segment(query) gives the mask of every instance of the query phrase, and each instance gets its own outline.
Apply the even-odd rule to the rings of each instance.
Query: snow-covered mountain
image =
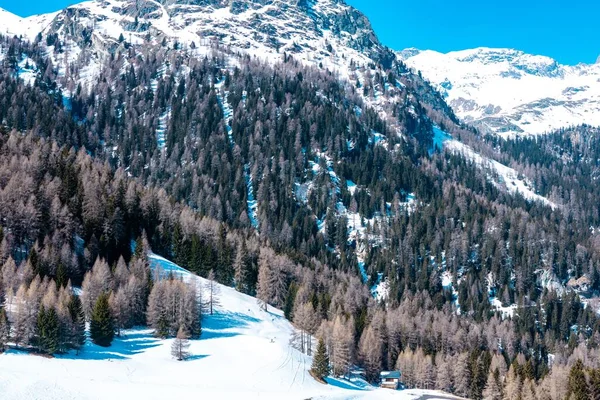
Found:
[[[2,22],[0,26],[0,34],[10,36],[22,36],[28,39],[33,40],[37,34],[43,30],[54,17],[58,14],[57,12],[48,14],[38,15],[26,18],[22,18],[5,10],[0,7],[0,21]]]
[[[363,64],[373,62],[389,66],[395,58],[394,53],[380,44],[367,18],[357,10],[338,0],[263,0],[259,1],[243,0],[161,0],[99,0],[80,3],[56,13],[22,19],[1,9],[0,18],[7,25],[6,33],[34,39],[39,33],[53,45],[55,37],[60,39],[69,63],[101,61],[103,55],[114,52],[120,45],[120,39],[133,44],[155,44],[165,41],[175,43],[183,49],[201,49],[217,45],[226,47],[271,61],[281,60],[284,52],[308,63],[319,64],[343,76],[348,76],[348,68],[351,63]]]
[[[549,57],[532,55],[516,50],[504,49],[478,48],[470,50],[452,52],[445,54],[428,50],[407,49],[396,54],[410,67],[422,72],[423,76],[436,86],[462,120],[503,136],[526,135],[537,135],[564,127],[581,124],[600,125],[600,64],[581,64],[574,66],[562,65]]]

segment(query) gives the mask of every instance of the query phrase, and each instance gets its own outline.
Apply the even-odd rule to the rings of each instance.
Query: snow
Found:
[[[69,353],[52,358],[41,357],[12,350],[0,355],[0,396],[3,400],[56,399],[154,399],[200,397],[214,399],[304,399],[308,398],[328,400],[347,399],[417,399],[423,395],[440,396],[439,392],[415,390],[405,391],[393,391],[373,387],[365,383],[328,377],[329,385],[318,384],[308,373],[312,359],[293,348],[289,343],[295,328],[283,317],[283,312],[270,307],[268,312],[262,311],[255,298],[240,293],[231,288],[220,285],[221,298],[216,314],[203,317],[203,331],[200,339],[190,341],[191,359],[183,362],[175,361],[170,354],[171,339],[163,340],[153,337],[150,330],[141,328],[124,331],[108,349],[88,343],[80,354]],[[173,263],[155,254],[150,254],[151,265],[156,269],[173,273],[200,288],[206,282]]]
[[[388,146],[387,140],[385,136],[385,135],[382,134],[374,131],[372,131],[370,137],[368,141],[370,144],[379,145],[385,147],[387,150]]]
[[[372,296],[379,302],[383,302],[387,300],[389,296],[390,287],[389,282],[387,278],[383,278],[383,274],[379,272],[377,281],[371,289]]]
[[[454,139],[448,134],[442,131],[438,128],[434,126],[434,143],[439,143],[443,147],[454,153],[459,154],[478,165],[479,167],[488,169],[493,174],[489,177],[496,186],[505,188],[510,194],[519,194],[529,201],[536,201],[554,208],[558,206],[546,198],[536,193],[531,183],[515,170],[502,164],[495,160],[482,156],[467,145]]]
[[[244,170],[245,177],[246,181],[247,191],[247,202],[248,214],[251,224],[255,229],[259,229],[259,223],[257,213],[258,203],[254,196],[253,179],[250,172],[250,165],[246,163]]]
[[[600,64],[580,64],[575,66],[561,65],[549,57],[530,55],[517,50],[505,49],[478,48],[444,54],[430,50],[422,51],[408,49],[398,53],[408,66],[418,70],[437,87],[460,118],[504,137],[513,137],[517,135],[538,135],[564,127],[586,123],[595,126],[600,126]]]
[[[23,80],[26,85],[33,86],[37,77],[39,72],[36,64],[33,60],[24,54],[23,53],[21,61],[18,64],[18,70],[17,74],[18,78]]]
[[[357,187],[357,185],[351,180],[346,180],[346,182],[347,188],[350,194],[353,195],[355,194]]]
[[[454,286],[453,282],[452,273],[447,270],[442,273],[442,286],[443,288],[452,292],[453,302],[456,308],[456,312],[459,316],[461,313],[460,305],[458,298],[458,292]]]
[[[170,117],[171,112],[170,107],[159,117],[158,127],[156,131],[157,143],[159,149],[164,151],[166,142],[166,134],[168,121]]]
[[[509,317],[513,317],[516,309],[517,309],[517,304],[512,304],[508,306],[503,306],[502,302],[497,298],[496,293],[496,286],[493,274],[490,272],[486,278],[486,282],[488,289],[488,299],[491,306],[493,310],[498,311],[503,319]]]
[[[0,8],[0,21],[2,21],[2,25],[0,28],[0,34],[8,36],[22,36],[30,40],[34,40],[37,34],[46,28],[49,24],[56,16],[59,12],[49,13],[51,14],[36,15],[26,18],[22,18],[4,9]]]
[[[433,144],[432,148],[429,149],[429,154],[431,155],[437,150],[443,150],[444,144],[447,141],[452,139],[452,137],[437,126],[433,126]]]

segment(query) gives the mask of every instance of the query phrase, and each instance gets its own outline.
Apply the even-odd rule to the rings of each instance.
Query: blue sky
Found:
[[[515,48],[530,53],[550,56],[565,64],[594,63],[600,54],[600,1],[595,0],[377,0],[346,0],[350,4],[359,9],[369,17],[381,41],[394,49],[414,47],[445,52],[477,47],[504,47]]]
[[[550,56],[565,64],[576,64],[580,62],[593,63],[600,54],[600,32],[598,28],[600,12],[600,1],[596,0],[390,0],[345,0],[368,16],[382,42],[395,49],[414,47],[422,49],[432,49],[444,52],[482,46],[487,47],[511,47],[530,53]],[[0,0],[0,7],[22,16],[54,11],[78,2],[71,0]]]

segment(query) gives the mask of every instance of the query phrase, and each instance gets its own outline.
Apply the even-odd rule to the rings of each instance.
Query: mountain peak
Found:
[[[398,54],[409,67],[419,70],[444,95],[459,117],[486,130],[505,136],[529,134],[539,134],[578,124],[600,125],[600,109],[596,105],[600,99],[600,92],[597,83],[600,78],[600,69],[584,65],[574,66],[562,65],[550,57],[529,54],[513,48],[479,48],[450,52],[445,54],[432,51],[403,51]]]

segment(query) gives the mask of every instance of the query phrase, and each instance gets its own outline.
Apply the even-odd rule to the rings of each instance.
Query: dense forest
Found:
[[[428,86],[409,81],[401,66],[372,75],[369,68],[356,65],[356,73],[369,78],[362,83],[340,81],[325,69],[304,66],[289,56],[275,66],[216,47],[210,56],[194,58],[171,42],[154,49],[123,45],[106,65],[97,81],[70,87],[58,86],[59,71],[46,56],[44,42],[28,43],[15,38],[1,38],[4,57],[0,74],[0,260],[2,264],[0,347],[8,340],[52,353],[80,346],[82,323],[96,321],[99,343],[128,326],[150,324],[160,337],[174,336],[182,326],[191,337],[200,335],[200,301],[189,287],[172,277],[152,276],[147,257],[149,250],[168,258],[193,272],[258,297],[265,306],[278,306],[304,335],[321,338],[330,353],[333,373],[343,375],[353,363],[364,366],[370,381],[383,369],[401,368],[406,386],[441,389],[472,398],[565,398],[570,369],[580,358],[585,367],[598,367],[599,321],[591,300],[600,291],[598,226],[597,131],[585,126],[535,139],[502,140],[486,137],[458,124],[453,115],[427,96],[438,99]],[[491,182],[484,168],[458,154],[434,150],[432,126],[440,126],[481,153],[513,167],[532,181],[535,189],[559,206],[551,207],[508,192]],[[386,120],[368,104],[376,88],[387,88],[390,101]],[[35,80],[28,86],[19,76],[24,56],[37,68]],[[369,290],[384,280],[389,287],[387,297],[377,301]],[[177,298],[178,307],[165,307],[160,298]],[[166,318],[161,308],[178,309]],[[568,283],[582,278],[586,283],[576,287]],[[28,311],[12,313],[13,303]],[[71,289],[82,287],[81,300]]]

